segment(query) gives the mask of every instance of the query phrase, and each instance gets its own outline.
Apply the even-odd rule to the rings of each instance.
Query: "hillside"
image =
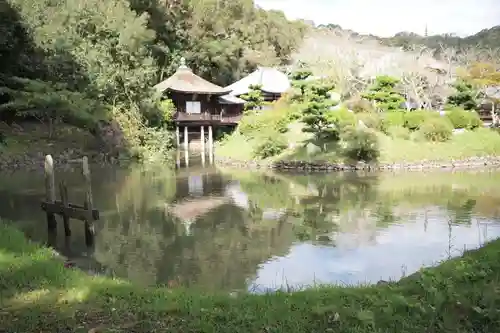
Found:
[[[330,24],[326,25],[319,25],[318,28],[333,31],[342,31],[354,37],[358,37],[369,38],[380,42],[385,45],[398,47],[409,48],[413,45],[420,45],[435,49],[443,47],[465,48],[469,47],[488,48],[500,48],[500,25],[488,29],[484,29],[476,34],[464,37],[460,37],[452,34],[448,34],[424,36],[411,32],[400,32],[391,37],[385,38],[373,35],[363,35],[348,29],[344,29],[340,26],[335,24]]]
[[[422,45],[431,48],[437,49],[443,46],[445,47],[464,48],[470,47],[485,48],[496,48],[500,47],[500,26],[496,26],[489,29],[485,29],[475,34],[465,37],[460,37],[449,34],[447,35],[434,35],[425,37],[414,33],[401,32],[390,38],[381,38],[381,41],[391,46],[404,47],[411,45]]]
[[[23,126],[28,122],[46,125],[47,133],[39,134],[52,140],[56,127],[76,127],[101,138],[107,139],[106,133],[111,132],[113,138],[119,138],[123,153],[133,157],[144,158],[152,151],[156,157],[171,148],[168,130],[171,111],[160,104],[151,87],[176,70],[182,56],[197,74],[219,85],[228,85],[260,65],[273,66],[286,63],[292,52],[301,41],[307,27],[301,22],[289,21],[280,11],[266,11],[255,7],[252,0],[219,1],[215,0],[90,0],[86,1],[8,0],[0,2],[0,123],[5,123],[9,128],[0,132],[0,151],[5,157],[15,146],[17,154],[33,147],[18,147],[18,138],[11,129],[14,124]],[[114,139],[108,146],[116,146]]]

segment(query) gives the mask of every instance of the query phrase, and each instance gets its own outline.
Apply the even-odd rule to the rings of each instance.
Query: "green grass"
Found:
[[[238,332],[420,332],[497,332],[500,322],[500,241],[495,241],[476,251],[468,252],[464,257],[452,260],[396,283],[371,287],[320,287],[294,293],[276,293],[265,295],[200,294],[186,290],[174,290],[165,288],[143,289],[126,282],[102,277],[90,277],[79,271],[65,268],[50,250],[26,241],[21,233],[4,223],[0,227],[0,332]]]

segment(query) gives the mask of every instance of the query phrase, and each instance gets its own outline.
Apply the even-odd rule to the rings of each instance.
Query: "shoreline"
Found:
[[[251,170],[261,169],[285,171],[329,172],[352,171],[396,171],[400,170],[417,171],[441,169],[446,170],[459,170],[492,167],[500,167],[500,156],[477,156],[468,158],[452,160],[426,160],[411,162],[379,163],[367,163],[347,164],[322,161],[306,161],[296,160],[286,161],[282,160],[274,161],[251,160],[245,161],[214,155],[214,164],[220,166]],[[53,155],[54,167],[58,169],[66,169],[74,167],[80,163],[83,156],[87,156],[92,164],[97,164],[103,166],[122,166],[130,164],[132,160],[115,157],[107,153],[93,151],[89,151],[83,154],[73,154],[71,151]],[[22,170],[29,171],[43,171],[44,166],[45,154],[40,152],[35,155],[30,154],[15,156],[0,156],[0,172],[13,172]]]
[[[465,159],[446,161],[426,161],[391,163],[383,163],[379,164],[371,163],[358,163],[355,165],[329,162],[313,161],[278,161],[272,162],[254,161],[241,161],[228,158],[215,156],[214,161],[216,165],[244,169],[266,169],[284,171],[332,172],[349,171],[383,171],[410,170],[417,171],[441,169],[447,170],[466,169],[472,169],[488,167],[496,167],[500,166],[500,156],[494,156],[472,157]]]
[[[49,154],[53,157],[55,169],[70,169],[76,167],[81,167],[82,156],[87,156],[91,164],[103,166],[122,166],[130,164],[133,161],[126,159],[121,159],[106,153],[91,151],[80,154],[73,154],[70,152],[66,152],[58,154]],[[46,153],[38,153],[36,154],[13,155],[7,156],[0,156],[0,172],[6,172],[28,171],[43,172]]]

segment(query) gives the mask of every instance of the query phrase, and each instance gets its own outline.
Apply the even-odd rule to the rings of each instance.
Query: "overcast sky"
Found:
[[[423,34],[427,22],[429,34],[455,33],[461,36],[473,34],[483,29],[492,27],[500,24],[500,0],[377,0],[255,0],[257,5],[265,9],[278,9],[284,11],[288,17],[294,19],[299,18],[312,20],[317,24],[333,23],[360,33],[366,34],[370,33],[384,37],[391,36],[400,31],[408,31]]]

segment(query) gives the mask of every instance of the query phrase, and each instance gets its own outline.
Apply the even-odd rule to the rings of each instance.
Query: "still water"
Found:
[[[317,283],[356,284],[396,279],[414,272],[423,266],[429,266],[500,237],[500,172],[493,170],[453,173],[444,171],[370,174],[304,174],[238,171],[211,166],[184,168],[172,171],[161,168],[143,169],[139,168],[119,169],[92,168],[95,207],[101,211],[101,220],[96,223],[97,235],[95,249],[87,250],[84,244],[83,224],[72,220],[73,236],[66,242],[60,227],[57,249],[70,257],[82,268],[129,279],[144,286],[162,284],[195,288],[206,291],[223,290],[247,290],[256,292],[281,288],[299,288]],[[32,240],[43,242],[47,239],[46,224],[39,204],[44,195],[42,173],[17,173],[0,175],[0,217],[17,221],[16,225]],[[65,179],[69,186],[70,202],[81,203],[83,198],[83,183],[78,170],[56,173],[56,181]]]

